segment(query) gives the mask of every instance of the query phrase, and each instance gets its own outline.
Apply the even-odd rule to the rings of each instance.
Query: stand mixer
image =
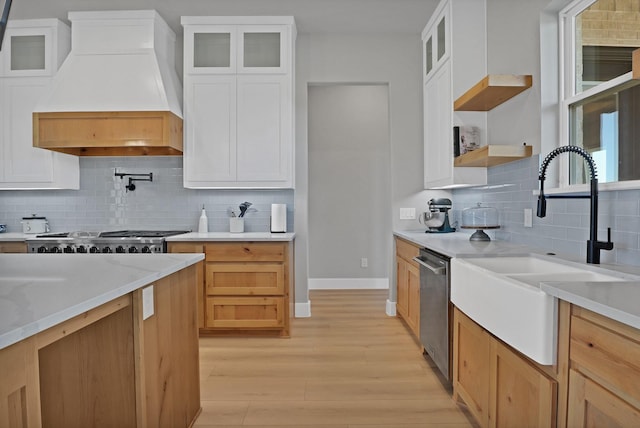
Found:
[[[428,202],[428,211],[424,212],[419,218],[420,222],[427,226],[425,233],[446,233],[455,232],[455,228],[451,227],[448,213],[452,206],[451,200],[446,198],[440,198],[438,199],[430,199]]]

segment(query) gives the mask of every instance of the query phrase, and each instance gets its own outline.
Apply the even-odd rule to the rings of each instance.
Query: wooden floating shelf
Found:
[[[488,111],[529,88],[532,86],[532,75],[496,75],[488,75],[454,102],[454,111]]]
[[[454,167],[490,167],[526,158],[532,156],[532,146],[523,145],[519,146],[511,145],[488,145],[454,158]]]

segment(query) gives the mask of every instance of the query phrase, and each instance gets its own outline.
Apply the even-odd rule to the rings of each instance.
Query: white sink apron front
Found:
[[[540,289],[540,282],[581,282],[625,281],[624,276],[569,262],[551,261],[533,255],[521,257],[486,257],[462,259],[458,258],[451,259],[451,301],[459,309],[492,334],[533,360],[544,365],[553,365],[556,361],[557,335],[557,298],[549,295]]]

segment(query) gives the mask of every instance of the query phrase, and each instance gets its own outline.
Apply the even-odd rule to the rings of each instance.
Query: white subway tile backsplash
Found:
[[[474,206],[480,201],[486,206],[493,206],[499,210],[501,227],[496,233],[497,238],[517,243],[528,245],[547,251],[565,254],[586,259],[586,241],[589,235],[589,201],[585,199],[547,199],[547,217],[541,218],[535,217],[537,197],[532,192],[538,189],[539,156],[534,157],[488,169],[488,186],[484,188],[458,189],[453,190],[453,209],[451,214],[454,221],[460,221],[462,209]],[[627,190],[623,191],[599,191],[599,205],[598,238],[605,240],[607,227],[611,227],[614,250],[601,252],[601,262],[625,264],[640,266],[640,190]],[[532,208],[534,213],[532,228],[523,228],[523,208]],[[463,233],[473,233],[462,229]]]
[[[247,201],[252,202],[257,211],[246,214],[245,231],[269,231],[270,204],[275,203],[287,203],[287,231],[293,231],[294,213],[294,191],[290,189],[278,190],[198,190],[183,188],[182,157],[93,157],[80,159],[80,190],[14,191],[0,191],[0,222],[7,223],[9,232],[18,232],[22,230],[20,219],[34,213],[47,217],[53,231],[64,231],[83,230],[96,231],[129,228],[137,228],[189,230],[196,229],[201,209],[204,203],[209,220],[209,230],[215,232],[227,232],[229,227],[227,208],[237,209],[240,203]],[[136,191],[127,193],[125,186],[129,181],[113,176],[117,167],[118,172],[137,173],[153,173],[153,182],[136,182]]]

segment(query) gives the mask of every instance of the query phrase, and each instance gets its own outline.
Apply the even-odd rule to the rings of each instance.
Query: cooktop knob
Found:
[[[116,247],[116,253],[125,253],[125,250],[123,246],[119,245],[120,246]]]
[[[44,246],[40,246],[39,248],[38,246],[37,252],[40,253],[45,253],[47,252],[47,248]]]
[[[151,248],[150,250],[149,246],[144,246],[142,249],[142,253],[151,253]]]
[[[135,247],[130,247],[128,251],[130,252],[128,253],[138,253],[138,249]]]
[[[112,251],[111,247],[105,246],[102,251],[104,253],[113,253],[113,249]]]
[[[61,251],[59,247],[52,247],[49,251],[49,253],[61,253]]]
[[[97,247],[93,246],[89,250],[91,254],[94,254],[99,253],[99,249]]]
[[[67,254],[70,253],[74,253],[74,250],[72,246],[66,246],[63,250],[63,252]]]
[[[79,245],[76,250],[77,253],[86,253],[87,251],[86,247],[83,245]]]

